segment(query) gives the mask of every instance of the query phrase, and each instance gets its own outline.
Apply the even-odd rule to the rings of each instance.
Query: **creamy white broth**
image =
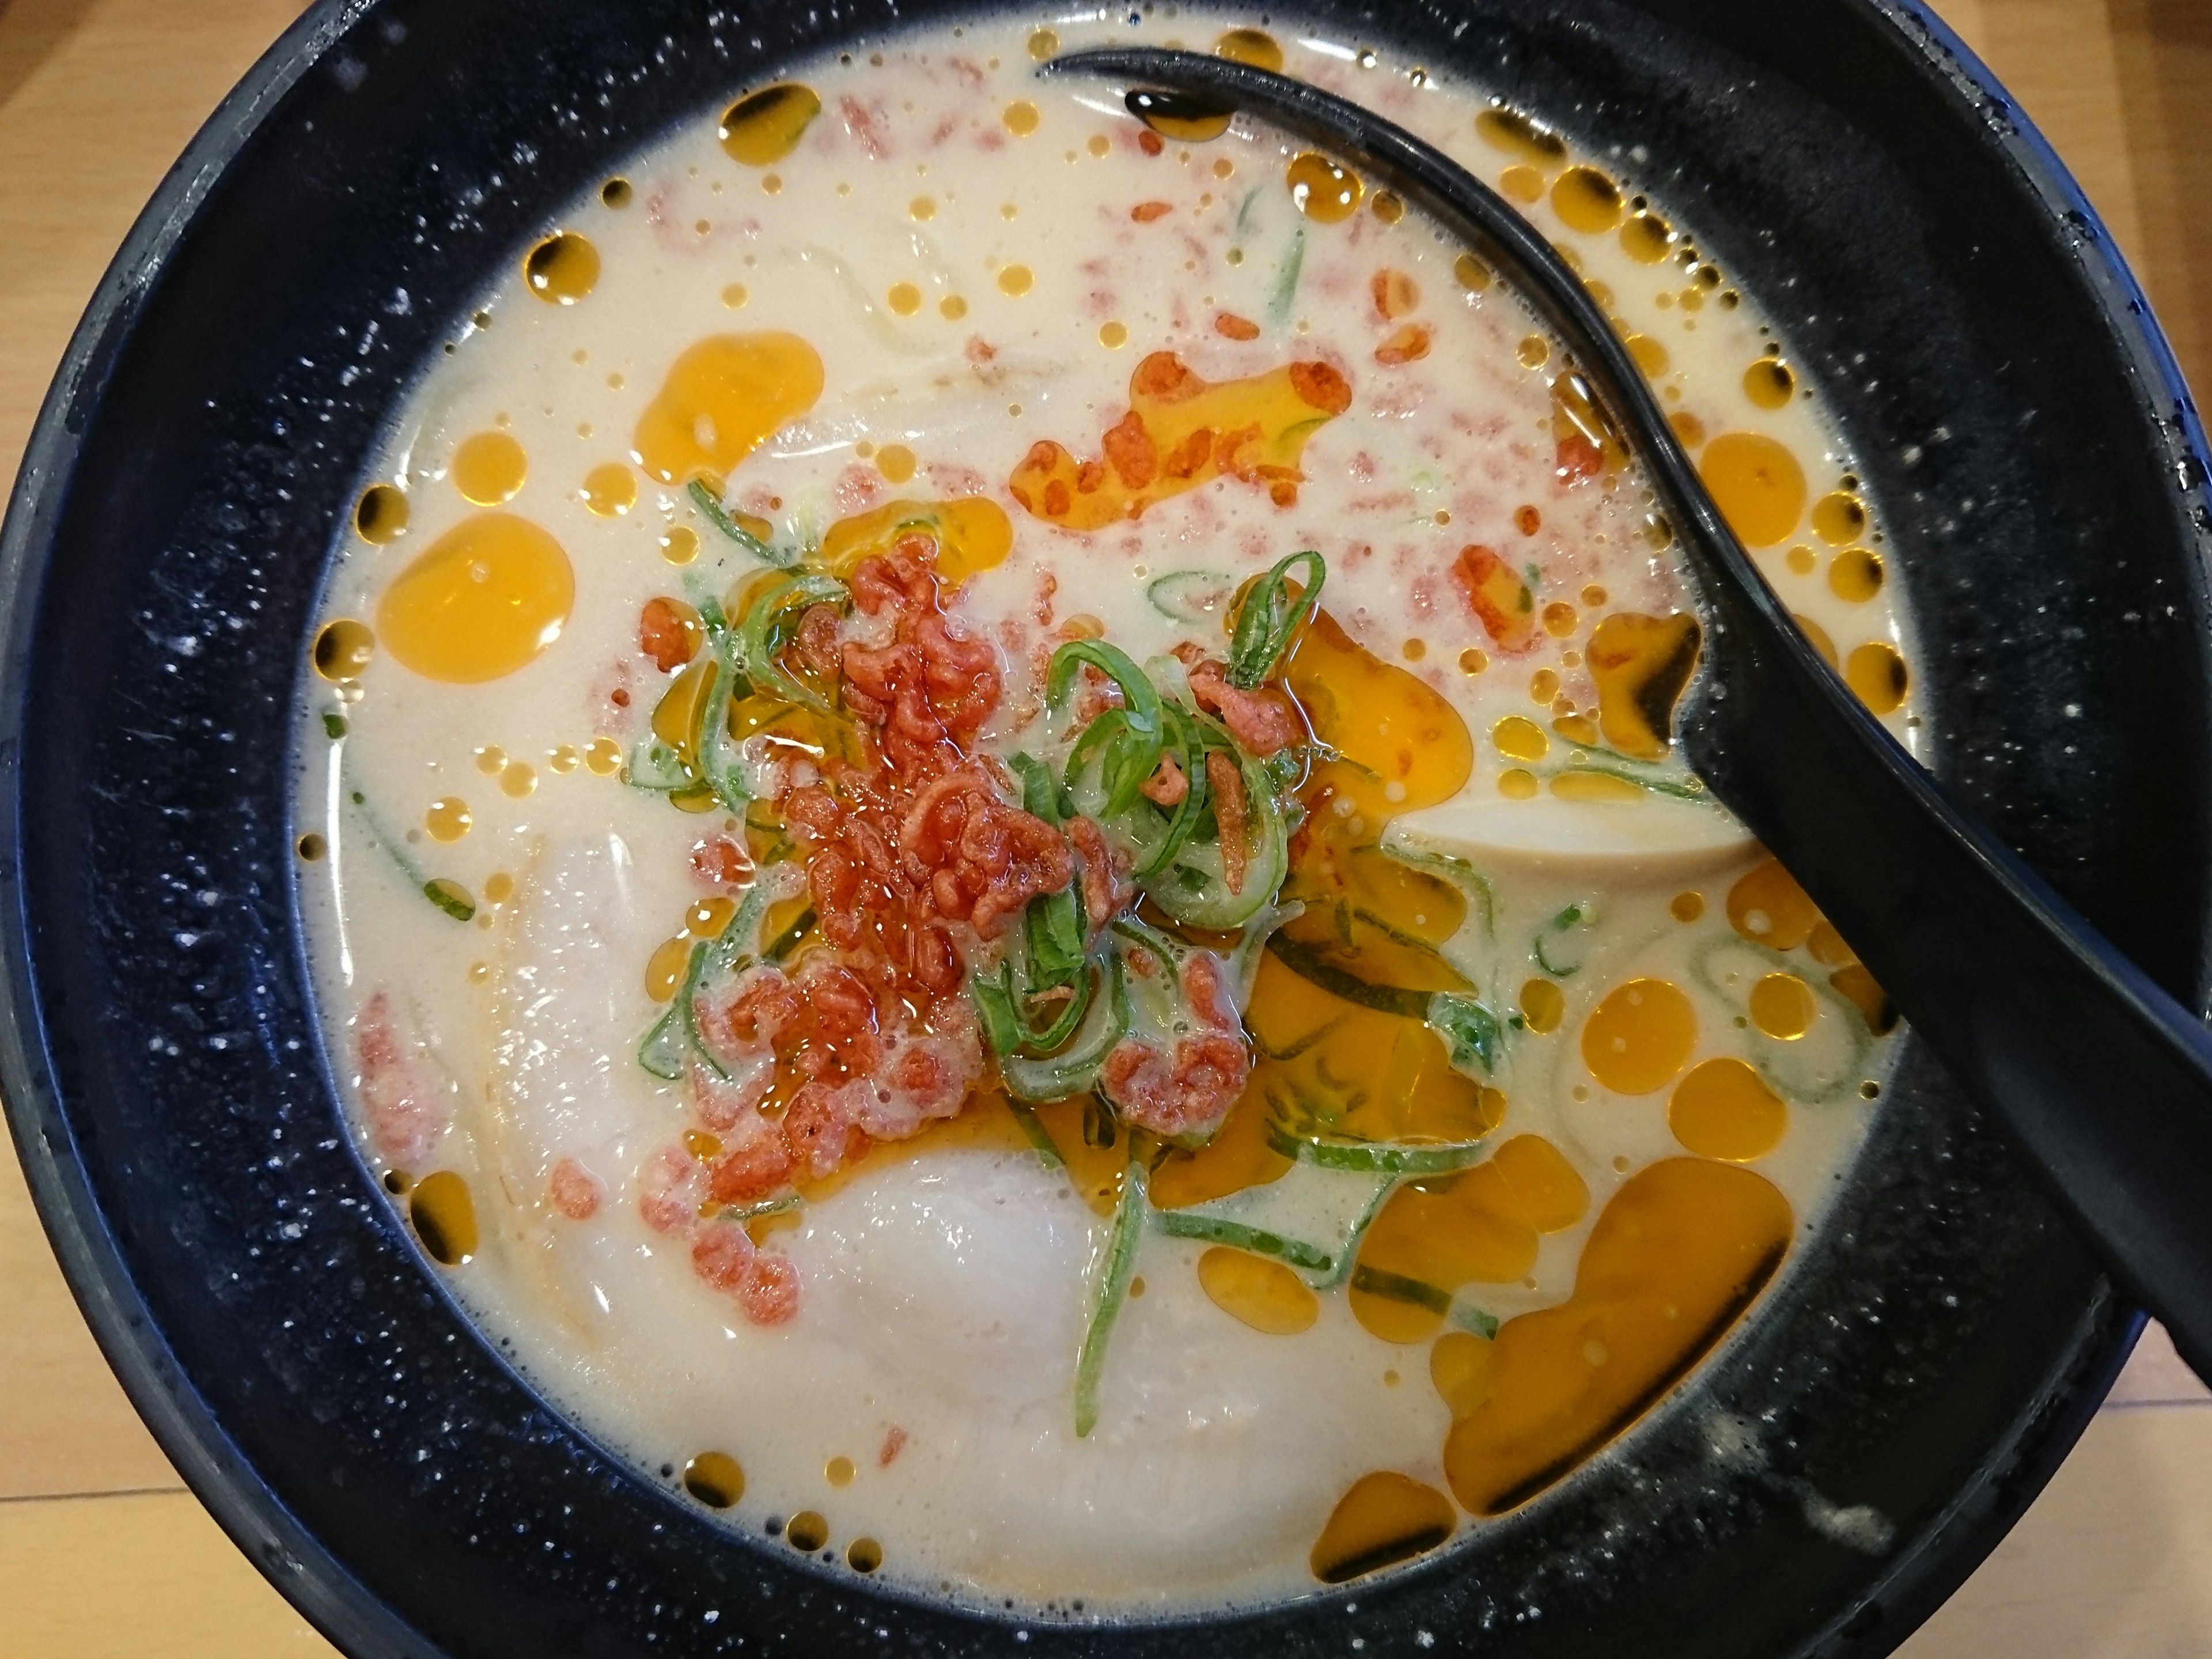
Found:
[[[1576,799],[1555,787],[1585,756],[1558,722],[1599,712],[1586,650],[1601,617],[1677,613],[1688,601],[1632,470],[1561,483],[1556,342],[1417,216],[1303,214],[1285,175],[1304,147],[1240,121],[1218,139],[1159,143],[1102,87],[1034,80],[1031,27],[994,23],[793,68],[823,106],[788,154],[756,166],[733,159],[703,113],[546,227],[589,243],[595,276],[539,259],[500,281],[414,392],[373,473],[404,501],[404,533],[349,538],[325,602],[327,617],[376,619],[397,575],[445,535],[492,511],[523,518],[557,544],[574,586],[551,640],[501,677],[468,684],[411,672],[382,640],[365,667],[313,680],[302,709],[303,890],[333,1047],[369,1155],[441,1255],[431,1175],[459,1176],[478,1237],[446,1282],[537,1382],[593,1431],[666,1480],[708,1451],[743,1468],[731,1524],[800,1541],[819,1517],[826,1571],[866,1569],[924,1593],[1102,1614],[1267,1601],[1313,1589],[1309,1553],[1346,1491],[1377,1471],[1453,1492],[1437,1340],[1565,1304],[1607,1202],[1647,1170],[1691,1153],[1668,1109],[1692,1061],[1745,1060],[1790,1103],[1773,1146],[1728,1162],[1771,1182],[1802,1240],[1861,1138],[1888,1048],[1826,977],[1850,960],[1773,904],[1731,906],[1762,857],[1669,758],[1642,770],[1674,794]],[[1079,1185],[975,1108],[914,1142],[886,1142],[761,1233],[799,1287],[796,1316],[757,1324],[640,1212],[649,1165],[695,1124],[686,1089],[639,1067],[640,1038],[660,1015],[646,967],[705,893],[690,852],[729,816],[682,813],[621,776],[670,678],[639,654],[640,609],[657,595],[723,594],[762,568],[637,452],[639,422],[683,352],[714,336],[798,336],[821,362],[821,393],[729,471],[726,507],[793,545],[890,501],[988,498],[1012,526],[1012,552],[945,595],[948,616],[997,651],[1004,690],[975,747],[1039,746],[1042,657],[1074,625],[1144,660],[1222,629],[1163,610],[1153,584],[1178,572],[1218,575],[1221,595],[1302,548],[1327,560],[1322,607],[1356,646],[1442,698],[1472,738],[1465,784],[1390,825],[1390,844],[1480,866],[1492,897],[1438,948],[1497,1011],[1528,1020],[1538,981],[1557,1003],[1505,1040],[1490,1147],[1541,1139],[1585,1194],[1539,1234],[1525,1272],[1462,1282],[1426,1335],[1385,1340],[1373,1291],[1327,1285],[1309,1329],[1269,1335],[1226,1314],[1199,1276],[1208,1242],[1148,1231],[1097,1381],[1097,1425],[1079,1436],[1069,1405],[1086,1303],[1111,1232]],[[1523,195],[1615,311],[1771,580],[1844,658],[1880,644],[1910,663],[1911,630],[1891,585],[1861,595],[1880,537],[1812,386],[1778,399],[1769,324],[1683,228],[1654,264],[1617,230],[1578,231],[1572,167],[1629,167],[1479,120],[1486,94],[1277,30],[1290,71],[1360,99]],[[1349,387],[1349,404],[1306,435],[1290,499],[1226,475],[1083,532],[1048,524],[1013,493],[1034,445],[1098,459],[1143,361],[1164,350],[1212,386],[1318,362]],[[1666,1087],[1621,1093],[1592,1070],[1592,1018],[1632,980],[1676,987],[1698,1036]],[[1304,1164],[1208,1210],[1320,1229],[1352,1211]],[[1530,592],[1527,648],[1509,650],[1468,602],[1455,562],[1476,545]],[[1142,27],[1053,25],[1061,48],[1134,36],[1205,46],[1243,20],[1184,15]],[[1753,988],[1782,973],[1805,988],[1803,1036],[1766,1036]],[[580,1221],[547,1201],[556,1169],[575,1159],[605,1198]],[[1918,735],[1909,694],[1881,711],[1908,744]],[[1247,1024],[1275,1043],[1265,979]]]

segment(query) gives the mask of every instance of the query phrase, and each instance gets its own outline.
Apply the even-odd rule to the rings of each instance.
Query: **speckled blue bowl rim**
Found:
[[[30,974],[21,873],[21,720],[37,592],[81,440],[143,301],[214,183],[272,108],[370,10],[374,0],[320,0],[282,35],[217,108],[156,189],[106,272],[71,339],[42,404],[0,531],[0,604],[6,618],[0,687],[0,1094],[37,1209],[82,1314],[131,1401],[182,1478],[238,1547],[313,1626],[349,1653],[437,1656],[287,1510],[219,1429],[177,1364],[121,1259],[61,1117],[44,1041],[39,990]],[[1971,1573],[2071,1449],[2133,1346],[2143,1322],[2089,1309],[2051,1382],[1942,1516],[1899,1547],[1866,1584],[1858,1605],[1801,1644],[1800,1654],[1818,1654],[1853,1636],[1864,1608],[1881,1607],[1886,1644],[1901,1640]],[[2172,349],[2110,234],[2047,141],[1958,35],[1918,0],[1849,0],[1902,33],[1980,115],[1989,137],[2051,216],[2068,227],[2084,268],[2136,371],[2161,393],[2175,475],[2186,489],[2206,477],[2204,433]]]

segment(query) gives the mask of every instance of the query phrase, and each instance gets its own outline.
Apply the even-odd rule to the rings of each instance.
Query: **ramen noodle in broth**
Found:
[[[1908,635],[1871,504],[1783,337],[1656,194],[1528,112],[1371,52],[1187,15],[1134,27],[984,26],[906,35],[743,89],[573,202],[484,295],[401,410],[346,529],[305,684],[298,849],[332,1054],[365,1154],[456,1297],[555,1401],[673,1491],[770,1547],[954,1599],[1088,1617],[1276,1601],[1450,1546],[1601,1453],[1715,1346],[1800,1248],[1880,1094],[1893,1015],[1853,951],[1682,764],[1672,726],[1703,644],[1662,519],[1560,346],[1487,269],[1385,188],[1256,123],[1034,76],[1035,61],[1111,34],[1217,48],[1340,90],[1429,137],[1525,207],[1617,319],[1723,507],[1818,647],[1908,744],[1915,739]]]

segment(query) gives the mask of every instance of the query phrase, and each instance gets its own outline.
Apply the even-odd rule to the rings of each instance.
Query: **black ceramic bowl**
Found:
[[[313,603],[366,455],[413,373],[558,204],[629,149],[801,56],[964,9],[957,1],[325,0],[253,71],[167,179],[100,290],[44,409],[0,544],[8,633],[0,672],[0,1085],[40,1210],[95,1333],[163,1445],[226,1528],[313,1620],[353,1653],[617,1656],[700,1652],[1304,1655],[1337,1652],[1753,1656],[1886,1652],[1963,1578],[2034,1494],[2099,1401],[2138,1325],[1988,1125],[1911,1042],[1871,1145],[1818,1243],[1686,1393],[1569,1481],[1427,1565],[1223,1625],[1029,1628],[893,1601],[770,1540],[733,1536],[536,1400],[447,1298],[350,1150],[310,1008],[292,883],[289,724]],[[2174,994],[2198,995],[2210,873],[2203,439],[2169,354],[2087,204],[1985,73],[1924,10],[1894,0],[1315,0],[1302,10],[1340,40],[1384,42],[1504,88],[1595,145],[1642,143],[1674,170],[1655,184],[1740,282],[1775,305],[1794,358],[1823,382],[1861,454],[1922,628],[1936,763],[1949,784]],[[1715,1412],[1757,1419],[1767,1456],[1749,1466],[1716,1449]],[[1814,1520],[1859,1504],[1891,1531],[1847,1547]]]

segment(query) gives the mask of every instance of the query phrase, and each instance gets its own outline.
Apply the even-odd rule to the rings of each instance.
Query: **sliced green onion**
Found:
[[[1343,1284],[1352,1271],[1366,1233],[1398,1184],[1395,1178],[1380,1182],[1351,1230],[1334,1273],[1326,1279],[1316,1281],[1314,1287],[1317,1290],[1332,1290]]]
[[[462,886],[448,878],[433,878],[423,882],[421,891],[435,907],[456,921],[465,922],[473,919],[477,908]]]
[[[1167,868],[1188,843],[1204,817],[1211,793],[1202,759],[1205,746],[1203,729],[1195,719],[1178,703],[1164,703],[1169,736],[1166,743],[1175,749],[1174,759],[1185,777],[1187,792],[1169,817],[1166,832],[1156,849],[1138,862],[1132,873],[1141,883]]]
[[[1238,611],[1231,639],[1227,678],[1232,687],[1253,690],[1271,674],[1297,630],[1316,610],[1326,575],[1326,562],[1317,550],[1305,550],[1288,556],[1254,584]],[[1302,591],[1293,599],[1287,586],[1291,571],[1303,565],[1308,574]]]
[[[694,1054],[720,1079],[726,1081],[729,1074],[707,1046],[697,1023],[695,1001],[710,951],[711,941],[702,940],[695,945],[689,957],[685,975],[672,1004],[641,1041],[637,1057],[641,1069],[663,1081],[678,1081],[684,1076],[686,1060]]]
[[[450,878],[428,877],[397,840],[389,836],[363,791],[353,790],[348,795],[362,831],[368,842],[390,860],[405,880],[428,902],[453,920],[465,922],[473,920],[477,908],[465,888]]]
[[[1267,949],[1294,973],[1346,1002],[1425,1024],[1431,994],[1374,984],[1324,960],[1314,947],[1277,933],[1267,939]]]
[[[1048,1103],[1090,1090],[1110,1051],[1127,1035],[1132,1016],[1125,970],[1118,951],[1109,951],[1104,963],[1108,995],[1092,997],[1090,1011],[1069,1051],[1048,1058],[1034,1059],[1013,1054],[1000,1058],[1001,1075],[1011,1094],[1027,1101]]]
[[[1081,977],[1086,957],[1086,932],[1077,895],[1073,885],[1033,897],[1025,907],[1024,920],[1031,994],[1076,982]]]
[[[1087,640],[1066,643],[1054,652],[1048,671],[1047,703],[1056,709],[1064,702],[1081,666],[1087,664],[1105,674],[1122,693],[1121,721],[1106,746],[1103,758],[1106,799],[1103,811],[1108,817],[1118,816],[1137,799],[1142,786],[1156,771],[1164,741],[1164,716],[1160,695],[1139,666],[1126,653],[1101,641]]]
[[[789,956],[818,918],[815,908],[810,906],[799,914],[776,939],[766,945],[762,953],[764,961],[781,962]]]
[[[702,781],[697,771],[678,751],[657,738],[647,738],[634,745],[623,771],[623,781],[634,787],[651,793],[665,793],[693,786]]]
[[[1409,867],[1439,877],[1457,888],[1479,908],[1485,933],[1495,936],[1496,903],[1495,891],[1490,881],[1468,861],[1459,857],[1429,851],[1402,842],[1385,842],[1378,849],[1382,854]]]
[[[1109,1339],[1127,1298],[1143,1232],[1147,1208],[1146,1171],[1141,1161],[1133,1158],[1127,1166],[1103,1268],[1094,1297],[1077,1362],[1074,1396],[1074,1420],[1077,1437],[1086,1437],[1096,1425],[1098,1414],[1097,1391]]]
[[[1117,918],[1114,925],[1115,933],[1156,957],[1171,977],[1178,975],[1188,948],[1133,915]]]
[[[1064,1160],[1057,1146],[1028,1103],[1010,1097],[1007,1103],[1024,1134],[1047,1169],[1064,1168]]]
[[[1318,1042],[1337,1030],[1347,1016],[1339,1016],[1326,1021],[1302,1037],[1279,1049],[1269,1048],[1254,1034],[1252,1039],[1254,1048],[1263,1058],[1280,1063],[1288,1063],[1300,1057]]]
[[[1579,970],[1580,964],[1554,965],[1545,954],[1543,936],[1540,933],[1534,937],[1532,945],[1532,953],[1543,970],[1553,978],[1562,979],[1571,976]]]
[[[1350,1277],[1352,1288],[1384,1297],[1424,1307],[1441,1315],[1449,1313],[1452,1306],[1452,1296],[1443,1290],[1421,1280],[1362,1265],[1356,1267]]]
[[[787,568],[796,563],[799,556],[795,550],[780,549],[759,539],[737,522],[726,511],[704,481],[694,478],[688,485],[688,492],[696,507],[722,535],[738,544],[749,554],[775,567]]]
[[[823,603],[842,604],[850,599],[847,585],[835,578],[817,574],[789,576],[762,594],[747,609],[738,632],[738,667],[755,683],[768,685],[781,698],[824,714],[830,712],[827,702],[784,667],[779,659],[785,641],[781,621],[787,613]]]
[[[676,999],[675,1011],[679,1012],[686,1037],[701,1060],[720,1080],[729,1081],[729,1073],[707,1044],[697,1019],[696,1000],[710,951],[710,941],[702,940],[693,947],[685,977]]]
[[[1039,762],[1024,751],[1009,756],[1007,764],[1022,785],[1024,810],[1057,828],[1060,819],[1056,793],[1049,771]]]
[[[1176,1211],[1157,1212],[1153,1225],[1164,1234],[1228,1247],[1278,1258],[1289,1265],[1310,1272],[1329,1273],[1336,1265],[1333,1256],[1316,1246],[1230,1220]]]
[[[1443,1174],[1463,1169],[1482,1161],[1488,1146],[1487,1140],[1430,1144],[1355,1141],[1296,1133],[1278,1124],[1271,1124],[1267,1139],[1276,1152],[1328,1168],[1367,1173],[1414,1176]]]
[[[1069,1042],[1087,1014],[1093,994],[1091,972],[1079,972],[1073,977],[1074,994],[1066,999],[1058,1014],[1042,1030],[1030,1027],[1023,1004],[1035,998],[1041,988],[1033,985],[1018,992],[1015,982],[1014,963],[1011,958],[1002,962],[998,977],[971,975],[968,986],[986,1039],[994,1054],[1003,1057],[1024,1051],[1047,1056]]]
[[[1249,918],[1243,932],[1229,958],[1229,979],[1232,998],[1240,1013],[1249,1006],[1262,954],[1269,940],[1279,928],[1302,917],[1307,907],[1301,902],[1293,900],[1273,904]]]
[[[702,726],[697,759],[702,778],[726,809],[740,817],[746,816],[753,796],[735,755],[725,763],[722,757],[729,744],[728,712],[732,704],[753,695],[754,688],[740,664],[741,642],[720,604],[696,575],[687,575],[686,592],[691,595],[720,669],[719,684],[714,688]]]
[[[663,1081],[678,1081],[684,1075],[684,1064],[696,1042],[703,1055],[703,1043],[699,1043],[696,1013],[688,1012],[710,948],[708,941],[702,941],[694,945],[678,994],[641,1042],[637,1057],[641,1069]]]
[[[702,970],[702,983],[711,982],[730,970],[748,965],[761,954],[759,935],[771,906],[798,896],[805,888],[804,872],[794,863],[775,863],[762,867],[731,921],[712,942],[708,958]]]
[[[1172,620],[1200,626],[1222,617],[1233,596],[1234,582],[1227,575],[1212,572],[1188,570],[1170,573],[1156,579],[1147,586],[1147,597],[1156,609]]]
[[[1271,319],[1279,325],[1287,320],[1294,301],[1301,272],[1305,246],[1304,230],[1303,225],[1295,227],[1291,243],[1278,269],[1269,301],[1268,310]]]
[[[1247,755],[1239,758],[1249,814],[1246,869],[1242,891],[1229,892],[1218,841],[1188,847],[1178,860],[1144,885],[1146,892],[1179,924],[1214,931],[1242,927],[1273,902],[1288,873],[1289,826],[1280,799],[1268,784],[1262,765]]]
[[[1487,1340],[1494,1340],[1500,1328],[1500,1321],[1484,1310],[1470,1304],[1454,1302],[1449,1316],[1453,1322]]]
[[[1479,1064],[1485,1076],[1494,1074],[1504,1056],[1504,1027],[1495,1013],[1477,999],[1445,991],[1431,994],[1425,1021],[1447,1042],[1453,1066],[1463,1073],[1474,1076],[1473,1066]]]
[[[1011,1054],[1024,1045],[1025,1035],[1014,1004],[1010,965],[1001,963],[1001,975],[994,978],[971,973],[967,985],[986,1043],[996,1055]]]
[[[800,1206],[802,1200],[797,1194],[787,1194],[781,1196],[750,1204],[726,1206],[717,1212],[714,1218],[722,1221],[741,1223],[795,1210]]]

